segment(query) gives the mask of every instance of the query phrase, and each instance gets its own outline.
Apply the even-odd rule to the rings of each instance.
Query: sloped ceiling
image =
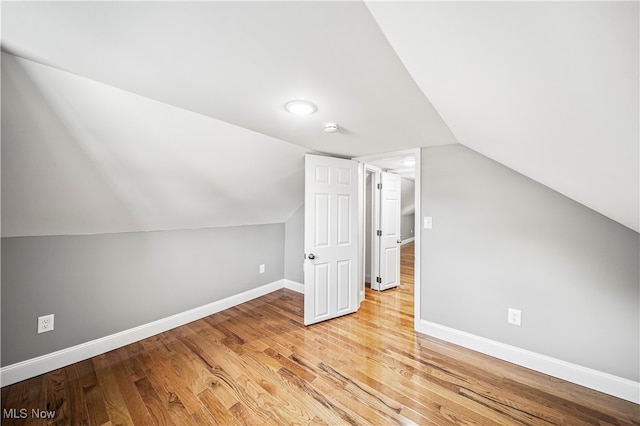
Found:
[[[305,148],[274,138],[46,66],[2,53],[2,224],[4,236],[44,235],[144,231],[283,222],[299,205],[303,190]]]
[[[54,2],[5,4],[3,8],[3,47],[9,52],[122,89],[316,150],[347,156],[357,156],[387,151],[389,147],[414,147],[418,144],[455,143],[453,136],[411,78],[364,5],[359,2],[161,2]],[[318,107],[318,112],[305,120],[293,120],[282,107],[287,101],[300,98],[312,100]],[[324,122],[337,122],[344,131],[331,135],[321,132]]]
[[[638,3],[570,3],[295,2],[2,2],[2,236],[113,232],[283,222],[303,203],[302,158],[305,152],[319,151],[342,156],[362,156],[423,146],[462,143],[638,231]],[[302,98],[314,101],[319,111],[308,117],[292,117],[283,110],[285,101]],[[337,121],[342,130],[334,134],[322,133],[322,124]]]
[[[372,2],[367,6],[396,52],[422,91],[435,106],[459,142],[530,177],[634,230],[639,230],[639,21],[639,2]]]
[[[305,152],[316,151],[351,157],[429,145],[455,143],[455,138],[404,68],[365,6],[357,2],[2,2],[2,45],[7,66],[3,68],[3,87],[19,81],[23,86],[3,91],[2,190],[4,236],[110,232],[284,222],[303,201],[302,157]],[[316,114],[306,117],[291,116],[282,108],[288,100],[310,99],[319,107]],[[322,131],[324,122],[338,122],[342,131],[331,135]],[[57,162],[46,163],[48,154]]]

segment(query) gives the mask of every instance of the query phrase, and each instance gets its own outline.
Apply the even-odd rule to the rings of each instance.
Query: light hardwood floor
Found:
[[[65,425],[168,424],[182,425],[235,424],[371,424],[375,425],[414,424],[424,425],[479,424],[583,425],[640,424],[640,406],[507,363],[413,332],[413,247],[412,243],[403,248],[402,286],[380,293],[367,289],[366,299],[358,313],[308,327],[303,327],[303,296],[284,289],[175,329],[99,356],[1,389],[3,414],[10,409],[27,409],[28,419],[3,419],[2,425],[53,424]],[[32,409],[57,411],[54,420],[39,420],[31,417]]]

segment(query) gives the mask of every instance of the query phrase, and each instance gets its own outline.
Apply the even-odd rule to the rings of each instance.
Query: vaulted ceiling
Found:
[[[423,93],[435,106],[459,142],[633,229],[639,230],[639,143],[639,50],[639,2],[374,2],[366,3],[384,34]]]
[[[2,236],[133,231],[283,222],[302,204],[302,156],[309,151],[351,157],[460,142],[638,231],[638,3],[571,3],[300,2],[2,2]],[[319,107],[314,115],[303,117],[289,115],[282,106],[291,99],[309,99]],[[322,132],[324,122],[337,122],[341,129],[332,135]]]

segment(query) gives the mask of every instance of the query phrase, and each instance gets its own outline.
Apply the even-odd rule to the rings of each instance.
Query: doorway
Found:
[[[362,250],[362,269],[361,300],[365,300],[366,288],[372,288],[371,281],[376,279],[375,268],[375,257],[379,249],[375,232],[376,226],[375,207],[379,200],[379,195],[376,191],[376,186],[379,182],[380,173],[387,172],[400,175],[402,179],[401,238],[400,249],[403,253],[400,265],[401,285],[404,281],[408,285],[414,285],[414,322],[419,322],[419,227],[420,185],[419,181],[420,171],[419,167],[420,155],[420,149],[403,151],[381,155],[356,158],[360,162],[364,163],[363,188],[364,199],[363,203]],[[408,250],[413,252],[407,257]]]
[[[397,174],[410,172],[413,177],[413,210],[405,208],[405,216],[413,217],[406,222],[404,241],[413,239],[413,293],[410,297],[414,302],[414,329],[418,330],[420,323],[420,217],[420,200],[421,152],[419,148],[387,154],[354,158],[350,160],[306,154],[306,161],[319,161],[312,168],[305,164],[304,262],[305,326],[356,311],[365,299],[366,268],[365,255],[367,251],[365,210],[366,200],[366,166],[370,169],[375,177],[376,170],[393,171]],[[356,246],[354,252],[348,256],[342,254],[333,267],[326,262],[331,258],[317,253],[334,242],[339,249]],[[347,225],[346,219],[339,221],[337,228],[330,225],[335,213],[337,218],[358,217],[352,225]],[[350,188],[355,183],[357,189],[352,192],[344,192],[346,186]],[[331,232],[327,233],[329,229],[338,229],[339,233]],[[312,198],[319,203],[313,208]],[[405,194],[411,195],[411,190],[405,190]],[[327,284],[318,286],[316,282]],[[329,245],[327,238],[332,238]],[[345,297],[335,297],[339,294]],[[374,292],[381,295],[385,293]]]

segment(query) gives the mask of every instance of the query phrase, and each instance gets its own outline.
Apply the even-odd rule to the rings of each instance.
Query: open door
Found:
[[[385,290],[400,285],[400,266],[401,228],[401,176],[395,174],[383,172],[381,176],[380,207],[380,219],[379,223],[380,227],[379,236],[379,260],[378,264],[379,270],[379,275],[376,280],[376,286],[371,288],[379,290]]]
[[[304,276],[304,324],[308,325],[354,312],[359,308],[358,291],[358,206],[359,192],[358,165],[356,161],[307,154],[305,158],[305,228],[304,245],[305,253]]]

